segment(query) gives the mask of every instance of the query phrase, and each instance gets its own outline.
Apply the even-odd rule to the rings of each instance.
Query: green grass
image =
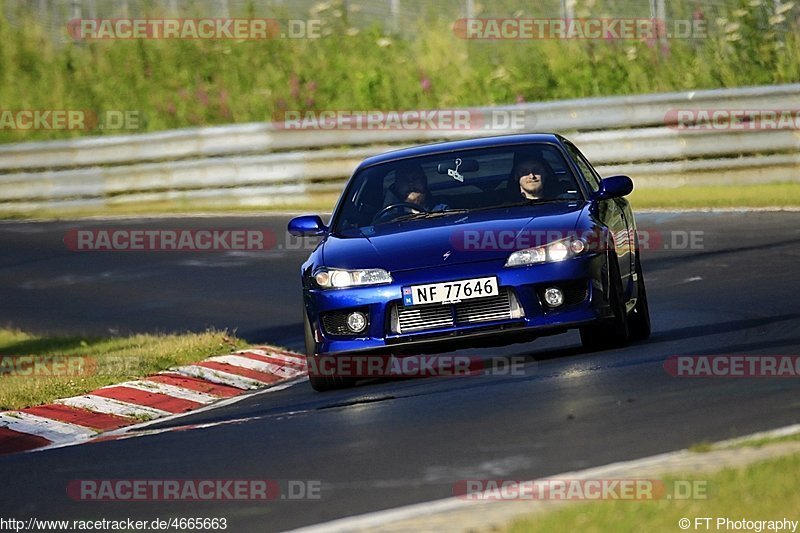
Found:
[[[704,16],[708,22],[707,39],[673,39],[663,45],[645,40],[465,40],[454,35],[453,22],[461,13],[447,12],[433,2],[424,4],[406,38],[384,32],[380,27],[354,28],[348,22],[349,11],[360,7],[360,2],[337,0],[320,3],[306,17],[322,21],[323,37],[316,39],[278,39],[262,41],[207,40],[107,40],[56,44],[50,32],[67,30],[43,26],[23,2],[6,5],[0,0],[0,12],[15,11],[13,24],[0,15],[0,100],[4,109],[77,109],[97,112],[135,110],[141,114],[137,133],[201,125],[270,121],[280,117],[284,111],[403,109],[432,109],[568,99],[573,98],[800,82],[800,38],[796,18],[797,8],[776,19],[774,2],[730,0],[727,19],[717,20],[718,11],[706,11],[701,2],[674,17]],[[0,130],[0,143],[116,133],[108,129],[101,131]],[[476,2],[477,16],[548,16],[537,3],[517,3],[506,11],[500,4],[485,7]],[[590,11],[579,2],[578,17],[605,16],[600,4]],[[158,3],[151,3],[140,16],[162,17]]]
[[[793,434],[777,437],[767,437],[750,439],[730,444],[721,444],[704,441],[689,446],[688,450],[695,453],[706,453],[718,450],[730,449],[753,448],[759,448],[768,445],[778,443],[800,441],[800,433]]]
[[[702,441],[702,442],[691,445],[688,450],[695,453],[707,453],[714,450],[714,444],[707,441]]]
[[[772,183],[766,184],[723,186],[684,186],[676,188],[650,188],[636,189],[629,197],[634,209],[653,209],[767,207],[800,207],[800,183]],[[51,209],[23,212],[0,212],[0,219],[12,220],[41,219],[71,219],[95,216],[176,215],[188,215],[193,213],[236,214],[250,214],[256,212],[285,211],[315,213],[330,213],[338,197],[337,193],[323,195],[311,202],[294,204],[265,206],[261,208],[202,203],[184,203],[177,207],[167,202],[159,203],[128,204],[103,208]]]
[[[72,219],[99,216],[172,215],[186,215],[194,213],[227,214],[248,214],[281,211],[317,213],[331,213],[339,194],[322,194],[311,202],[299,203],[289,203],[285,205],[267,205],[258,207],[252,206],[225,205],[217,202],[213,203],[201,202],[182,202],[177,205],[167,202],[127,203],[122,205],[103,207],[58,209],[44,209],[25,211],[9,211],[3,212],[0,205],[0,220],[53,219]]]
[[[245,343],[225,331],[208,330],[202,333],[160,334],[140,334],[123,337],[78,337],[39,336],[12,329],[0,329],[0,357],[14,355],[81,356],[70,360],[82,365],[83,371],[58,371],[56,375],[44,376],[41,372],[35,377],[8,372],[0,373],[0,410],[17,409],[49,402],[59,398],[79,395],[103,386],[146,376],[173,366],[195,362],[214,355],[221,355],[244,347]]]
[[[750,447],[758,448],[777,443],[800,441],[800,433],[793,434],[779,437],[767,437],[747,440],[723,447],[725,449],[736,449]]]
[[[796,490],[800,483],[800,453],[754,464],[741,469],[727,469],[715,474],[701,477],[693,476],[672,477],[665,480],[668,487],[673,479],[690,479],[707,480],[708,499],[636,501],[605,501],[574,505],[570,505],[562,509],[517,520],[510,524],[507,530],[514,533],[555,532],[579,531],[582,533],[660,531],[669,532],[681,531],[678,525],[680,518],[688,518],[693,521],[695,517],[728,517],[734,520],[799,519],[795,511],[800,508],[800,491]],[[726,531],[716,528],[715,521],[707,531]]]
[[[733,185],[686,186],[674,188],[643,188],[637,189],[629,196],[634,209],[659,208],[724,208],[747,207],[795,207],[800,206],[800,183],[794,182],[780,183]]]

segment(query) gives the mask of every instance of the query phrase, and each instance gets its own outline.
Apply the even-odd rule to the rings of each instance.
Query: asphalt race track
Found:
[[[230,406],[152,426],[173,427],[204,423],[206,427],[32,453],[1,457],[0,517],[84,519],[198,517],[227,517],[230,531],[283,530],[341,517],[451,496],[454,482],[466,479],[530,479],[654,454],[800,422],[800,383],[797,378],[675,378],[666,373],[663,360],[672,355],[751,354],[800,355],[800,267],[800,213],[735,212],[731,213],[651,213],[638,215],[639,229],[649,230],[654,247],[643,253],[654,332],[649,341],[618,350],[584,354],[575,332],[476,354],[526,357],[525,374],[372,382],[350,390],[318,394],[304,382],[277,392],[255,395]],[[299,266],[307,254],[284,237],[285,216],[0,224],[0,323],[36,332],[95,334],[229,328],[248,340],[301,348]],[[77,502],[66,495],[68,482],[79,479],[254,479],[320,481],[320,499],[295,501],[137,502]],[[273,230],[280,246],[266,252],[73,252],[63,244],[63,235],[72,228],[251,228]],[[681,246],[692,231],[696,246]]]

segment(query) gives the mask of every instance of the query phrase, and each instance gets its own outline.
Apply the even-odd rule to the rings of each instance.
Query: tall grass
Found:
[[[61,44],[31,17],[19,12],[12,23],[0,17],[0,109],[52,109],[137,110],[142,114],[138,132],[200,125],[271,120],[283,110],[356,109],[403,109],[485,105],[582,97],[795,82],[800,80],[800,41],[795,7],[777,15],[772,1],[746,0],[725,19],[707,20],[708,38],[659,41],[552,40],[538,41],[479,41],[459,39],[452,30],[453,18],[420,14],[421,21],[411,38],[384,33],[380,28],[356,29],[348,26],[340,0],[318,5],[308,17],[324,20],[323,35],[320,39],[278,39],[263,41],[203,40],[112,40]],[[103,133],[99,131],[18,131],[0,128],[0,143]],[[701,7],[690,16],[705,17]]]

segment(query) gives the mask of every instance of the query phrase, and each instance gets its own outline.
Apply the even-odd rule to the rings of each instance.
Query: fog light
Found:
[[[576,239],[570,242],[570,247],[571,251],[576,255],[582,253],[586,248],[586,242],[581,239]]]
[[[366,328],[367,320],[365,314],[361,312],[353,312],[348,315],[346,320],[348,328],[352,331],[356,333],[362,332]]]
[[[562,291],[560,289],[551,287],[546,289],[544,293],[544,299],[548,306],[553,307],[557,307],[563,304],[564,299]]]

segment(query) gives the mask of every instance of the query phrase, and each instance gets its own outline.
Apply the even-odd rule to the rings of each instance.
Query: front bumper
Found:
[[[591,254],[558,262],[506,269],[502,261],[491,261],[453,265],[408,271],[392,272],[393,284],[335,290],[305,289],[304,301],[314,334],[316,354],[354,353],[368,351],[378,353],[422,353],[434,351],[449,351],[455,347],[511,344],[562,331],[609,316],[606,254]],[[500,290],[510,290],[523,312],[523,317],[466,324],[455,323],[441,327],[409,332],[396,332],[391,311],[394,305],[402,305],[402,287],[413,285],[483,277],[496,276]],[[320,318],[331,313],[358,310],[368,315],[368,327],[359,335],[335,335],[326,329]],[[551,309],[541,301],[541,287],[560,284],[585,287],[585,299]]]

